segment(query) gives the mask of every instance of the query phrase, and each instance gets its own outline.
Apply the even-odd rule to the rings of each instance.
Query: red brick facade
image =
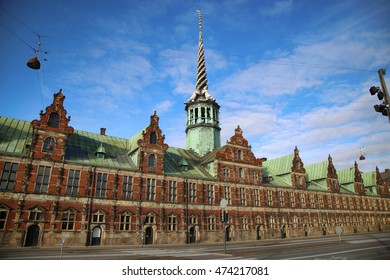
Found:
[[[169,149],[159,125],[159,118],[155,112],[151,117],[150,122],[137,141],[135,169],[102,164],[82,163],[66,159],[69,138],[76,131],[68,125],[70,120],[63,106],[64,97],[61,92],[54,95],[53,103],[40,114],[40,120],[34,120],[31,124],[33,130],[31,142],[26,141],[27,156],[2,152],[0,159],[1,184],[0,195],[0,246],[58,246],[64,236],[68,245],[97,245],[202,242],[223,242],[225,227],[230,241],[334,234],[335,225],[342,225],[346,233],[390,230],[390,201],[387,183],[380,178],[380,172],[376,170],[376,196],[366,196],[364,181],[356,163],[353,183],[354,193],[340,192],[339,180],[330,155],[326,178],[327,191],[318,191],[309,189],[305,177],[307,173],[297,148],[295,148],[290,173],[291,186],[284,185],[264,176],[263,171],[265,158],[256,158],[239,125],[235,130],[234,134],[226,144],[209,155],[206,163],[188,151],[182,153],[190,161],[189,168],[201,170],[198,177],[180,169],[181,165],[186,166],[178,155],[173,161],[175,155],[171,151],[169,162],[167,156]],[[220,223],[221,210],[220,203],[222,199],[227,200],[228,222]],[[115,159],[116,154],[108,154],[100,162]],[[209,175],[205,165],[213,166]],[[170,173],[165,169],[172,164]],[[93,145],[102,144],[94,140]]]

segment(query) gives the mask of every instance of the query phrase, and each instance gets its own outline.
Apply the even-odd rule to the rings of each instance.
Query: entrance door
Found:
[[[257,229],[257,240],[261,240],[261,226],[258,226]]]
[[[195,228],[193,227],[191,227],[189,233],[190,237],[189,235],[189,243],[195,243],[196,241]]]
[[[92,246],[96,245],[100,245],[101,241],[101,228],[98,226],[94,228],[92,232],[92,237],[91,244]]]
[[[229,226],[227,227],[226,228],[226,240],[227,242],[231,241],[231,235],[230,226]]]
[[[281,231],[281,238],[286,238],[286,227],[287,226],[283,225]]]
[[[24,246],[27,247],[33,246],[37,246],[38,245],[39,231],[39,226],[37,225],[32,225],[28,228],[26,237]]]
[[[153,228],[151,227],[147,227],[145,230],[145,245],[152,244],[153,244]]]

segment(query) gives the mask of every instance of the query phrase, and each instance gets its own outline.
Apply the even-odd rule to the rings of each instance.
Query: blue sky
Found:
[[[0,96],[0,115],[26,120],[38,119],[41,110],[51,103],[53,94],[61,88],[66,96],[65,105],[73,128],[98,133],[101,126],[107,128],[107,134],[128,139],[149,124],[149,118],[156,109],[167,145],[185,148],[185,118],[184,103],[195,91],[195,82],[198,34],[198,15],[195,10],[201,7],[203,15],[203,34],[209,91],[221,106],[222,145],[234,134],[234,130],[239,124],[257,157],[274,158],[292,153],[296,145],[305,164],[323,161],[331,154],[337,169],[349,168],[358,160],[360,170],[366,172],[374,171],[377,165],[381,171],[390,167],[390,125],[387,118],[374,111],[373,106],[380,102],[367,91],[373,85],[379,86],[378,69],[390,67],[390,2],[386,0],[313,1],[303,0],[251,0],[207,1],[191,0],[57,1],[1,0],[0,5],[1,71]],[[31,48],[37,46],[38,37],[35,33],[41,34],[41,54],[42,69],[37,71],[26,68],[26,61],[35,54]],[[366,161],[359,161],[360,152],[365,153]],[[386,80],[390,87],[389,71]]]

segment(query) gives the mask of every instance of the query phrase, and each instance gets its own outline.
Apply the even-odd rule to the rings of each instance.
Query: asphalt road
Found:
[[[254,260],[356,260],[390,260],[390,233],[377,233],[361,235],[341,236],[341,242],[338,236],[300,239],[264,240],[253,242],[228,242],[225,250],[223,243],[213,244],[191,244],[173,245],[119,246],[64,247],[61,255],[61,247],[0,248],[0,259],[9,260],[102,260],[168,260],[172,259],[187,260]]]

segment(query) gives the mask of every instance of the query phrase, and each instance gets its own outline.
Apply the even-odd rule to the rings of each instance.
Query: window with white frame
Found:
[[[132,214],[128,212],[124,212],[124,213],[120,215],[119,220],[120,218],[119,230],[122,231],[130,231],[131,227],[131,222]]]
[[[97,212],[93,213],[92,221],[95,223],[104,223],[105,221],[105,213],[103,211],[99,210]]]
[[[224,198],[226,199],[227,205],[231,205],[231,187],[229,186],[225,186],[224,189]]]
[[[51,167],[45,166],[39,166],[38,168],[38,172],[36,182],[34,191],[37,193],[47,193],[49,185],[50,177]]]
[[[189,218],[189,224],[194,224],[192,225],[197,224],[198,224],[198,217],[195,215],[191,215]]]
[[[273,205],[273,194],[272,190],[267,190],[267,194],[268,206],[272,207]]]
[[[306,207],[306,197],[305,193],[301,193],[299,194],[300,196],[300,201],[301,207]]]
[[[246,217],[245,215],[242,219],[242,229],[244,230],[248,230],[249,228],[249,224],[247,215]]]
[[[8,215],[9,210],[3,207],[0,207],[0,230],[4,230],[5,228]]]
[[[75,170],[71,169],[69,170],[67,186],[66,191],[67,195],[77,195],[78,193],[79,184],[80,178],[80,170]]]
[[[98,197],[106,197],[107,186],[108,174],[106,173],[100,173],[100,171],[97,175],[97,177],[95,189],[95,196]]]
[[[169,202],[177,202],[177,182],[175,181],[168,181],[168,198]]]
[[[213,204],[214,204],[215,197],[214,196],[214,185],[209,185],[207,186],[208,194],[208,204],[212,205]]]
[[[208,230],[210,231],[214,231],[216,228],[216,219],[214,215],[210,215],[212,216],[208,216],[207,220],[208,222],[207,227],[208,225]]]
[[[176,231],[177,229],[177,216],[172,214],[173,215],[168,216],[168,231]]]
[[[284,191],[279,191],[279,195],[280,207],[285,207],[285,206]]]
[[[245,188],[241,188],[239,189],[240,195],[240,205],[242,206],[246,206],[246,195]]]
[[[29,216],[29,220],[32,221],[40,221],[44,220],[44,213],[42,209],[38,208],[39,207],[35,208],[31,210],[30,211]]]
[[[75,218],[75,214],[74,210],[69,210],[62,213],[62,222],[61,229],[64,230],[74,230]]]
[[[295,197],[295,193],[294,192],[290,192],[290,203],[291,207],[295,207],[296,205]]]
[[[254,192],[254,198],[255,206],[260,206],[260,194],[259,189],[255,189]]]
[[[154,201],[155,199],[155,184],[156,180],[154,179],[149,178],[147,179],[146,194],[146,200],[149,201]]]
[[[197,201],[197,192],[196,183],[188,183],[189,187],[189,202],[192,203],[196,203]]]
[[[125,199],[131,200],[132,199],[133,191],[133,177],[131,176],[123,176],[122,191],[122,198]]]

